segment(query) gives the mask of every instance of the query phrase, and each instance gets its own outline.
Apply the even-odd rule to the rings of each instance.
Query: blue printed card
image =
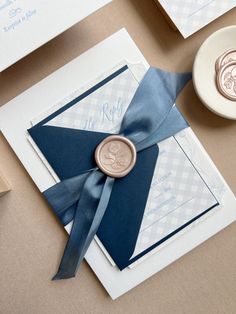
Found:
[[[172,21],[176,26],[185,39],[190,36],[208,24],[227,12],[232,9],[236,6],[236,0],[170,0],[155,0],[158,4],[162,6],[165,11]]]
[[[140,192],[134,189],[133,194],[142,196],[147,192],[145,203],[145,210],[137,237],[128,261],[129,266],[120,271],[112,257],[111,251],[106,248],[100,233],[91,244],[85,256],[86,260],[113,300],[122,295],[199,245],[236,220],[236,198],[190,127],[164,141],[157,144],[154,150],[154,156],[148,159],[148,164],[152,164],[151,172],[145,174],[145,179],[149,173],[148,182]],[[11,101],[0,109],[0,128],[3,134],[41,193],[56,184],[60,179],[55,170],[55,166],[47,160],[40,149],[28,135],[28,130],[44,120],[43,125],[48,124],[45,128],[57,128],[60,133],[63,129],[72,130],[79,133],[88,130],[98,130],[101,136],[107,132],[116,133],[118,129],[123,115],[139,83],[147,70],[149,65],[125,29],[122,29],[52,74]],[[128,69],[101,86],[102,82],[128,64]],[[91,93],[82,99],[81,95],[100,84],[99,88],[95,88]],[[137,207],[130,206],[128,214],[133,215]],[[129,227],[127,237],[135,224],[135,216]],[[66,231],[70,233],[71,223],[65,226]],[[155,161],[155,156],[158,147],[160,154]],[[127,63],[120,60],[131,60],[134,64]],[[44,226],[39,224],[38,229],[44,231]],[[51,261],[56,269],[56,261]],[[111,229],[115,223],[111,221]],[[68,106],[72,101],[74,105]],[[119,220],[120,213],[116,215]],[[50,272],[53,275],[55,269]],[[171,162],[170,167],[166,165]]]
[[[186,148],[186,129],[157,144],[159,148],[159,155],[153,170],[147,199],[145,201],[145,210],[138,236],[132,247],[120,246],[112,234],[107,233],[107,229],[116,230],[116,220],[112,214],[108,217],[99,229],[97,236],[97,241],[105,254],[113,265],[118,265],[120,269],[131,265],[151,254],[177,236],[194,226],[197,222],[214,209],[220,208],[219,196],[205,180],[200,173],[189,152],[191,144]],[[113,134],[118,133],[124,114],[128,107],[143,75],[146,70],[140,63],[139,65],[119,65],[101,78],[87,90],[85,89],[80,96],[71,95],[67,101],[60,104],[33,121],[33,128],[37,126],[55,128],[61,132],[65,130],[90,131]],[[62,178],[55,172],[55,163],[47,158],[47,150],[43,150],[41,142],[31,134],[30,141],[44,162],[50,172],[58,182]],[[123,249],[132,253],[125,264],[118,259]],[[134,236],[127,231],[124,239],[121,239],[122,243],[126,243],[129,236]],[[135,198],[140,198],[141,191],[137,190]],[[136,224],[135,216],[132,223]],[[68,148],[62,146],[61,150]],[[130,203],[131,208],[134,203]]]
[[[0,41],[1,45],[0,54],[0,72],[1,72],[14,63],[24,57],[31,52],[63,32],[89,15],[110,2],[112,0],[89,0],[91,1],[75,0],[45,1],[35,0],[0,0]]]

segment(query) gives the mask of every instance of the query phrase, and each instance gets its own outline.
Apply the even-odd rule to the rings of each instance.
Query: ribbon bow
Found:
[[[57,273],[52,280],[65,279],[74,277],[77,270],[85,255],[87,250],[97,231],[102,220],[110,199],[113,186],[114,180],[119,180],[104,174],[97,166],[91,169],[86,169],[77,176],[63,180],[44,192],[44,195],[56,213],[61,219],[64,225],[73,220],[72,229]],[[140,84],[125,114],[118,134],[128,139],[134,144],[138,158],[140,152],[175,134],[188,126],[188,125],[174,104],[177,96],[184,86],[191,78],[191,73],[176,74],[163,71],[159,69],[150,68],[147,72]],[[82,158],[92,158],[94,157],[83,155]],[[96,132],[92,132],[96,138]],[[85,145],[91,145],[88,141]]]

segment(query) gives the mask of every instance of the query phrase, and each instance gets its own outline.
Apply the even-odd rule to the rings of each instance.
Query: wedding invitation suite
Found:
[[[89,0],[91,1],[75,0],[47,1],[37,0],[33,1],[27,0],[0,0],[0,72],[31,52],[47,42],[66,30],[87,16],[111,1],[112,0]]]
[[[185,39],[190,36],[214,20],[222,15],[236,6],[236,0],[170,0],[155,0],[159,6],[160,4],[164,10],[177,28]]]
[[[122,195],[118,196],[120,207],[117,201],[111,203],[112,210],[119,212],[119,217],[106,218],[106,213],[102,225],[98,231],[98,240],[105,247],[109,247],[114,255],[110,258],[122,269],[128,266],[163,243],[206,213],[219,205],[217,198],[206,184],[197,170],[188,158],[177,137],[185,137],[185,130],[159,143],[159,157],[150,154],[148,161],[151,165],[151,158],[154,158],[154,168],[151,173],[152,179],[147,200],[143,219],[137,241],[129,241],[136,244],[133,248],[127,239],[128,235],[131,231],[132,226],[128,225],[125,234],[125,240],[119,232],[121,221],[125,229],[124,218],[122,214],[127,215],[128,208],[136,206],[142,201],[137,195],[145,194],[144,190],[149,180],[139,176],[134,178],[135,191],[137,203],[126,200],[122,201]],[[147,68],[142,64],[130,64],[123,62],[104,74],[103,79],[99,78],[92,87],[92,93],[87,93],[91,88],[85,88],[85,92],[81,96],[79,91],[77,98],[74,92],[71,101],[58,108],[54,108],[52,113],[46,113],[44,117],[40,116],[40,121],[34,120],[33,127],[29,129],[30,136],[29,140],[54,178],[58,181],[57,174],[64,178],[65,174],[58,162],[59,151],[66,151],[67,156],[63,162],[64,168],[69,159],[72,164],[72,152],[68,144],[71,140],[75,142],[76,130],[114,134],[119,132],[121,122],[126,111],[140,82],[141,73],[145,74]],[[116,250],[121,247],[128,252],[133,251],[132,255],[126,260],[120,258],[121,252]],[[71,130],[75,131],[74,135],[66,137],[65,148],[58,139],[68,135],[64,134]],[[132,192],[128,185],[124,188],[131,198]],[[134,216],[132,220],[134,226],[136,214],[133,210]],[[112,230],[111,234],[107,235],[108,228]],[[142,180],[142,184],[138,184],[138,178]],[[118,238],[121,243],[118,244],[116,236],[119,234]],[[59,158],[61,163],[62,158],[63,152]],[[127,210],[120,209],[127,206]],[[76,153],[75,159],[79,158]],[[54,137],[53,132],[56,132]]]
[[[116,180],[113,189],[111,199],[97,233],[88,250],[85,257],[89,264],[113,299],[118,297],[168,265],[225,227],[236,219],[236,201],[235,197],[192,131],[174,104],[173,109],[184,125],[181,130],[167,137],[139,154],[136,168],[126,177]],[[113,135],[119,132],[122,122],[139,87],[150,67],[124,28],[83,54],[13,100],[0,109],[0,127],[2,132],[41,192],[46,196],[45,191],[79,171],[89,147],[94,141],[101,140],[108,134]],[[138,226],[137,208],[143,206],[144,211]],[[67,231],[71,232],[72,220],[68,219],[68,223],[63,223]],[[78,144],[86,136],[91,136],[83,147]],[[53,86],[57,86],[57,93],[47,93]],[[66,222],[67,217],[58,215],[60,220]]]

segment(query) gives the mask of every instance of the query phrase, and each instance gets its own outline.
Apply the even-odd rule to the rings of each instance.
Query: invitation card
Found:
[[[155,0],[159,6],[161,5],[169,17],[183,36],[185,38],[190,36],[214,20],[222,15],[236,6],[236,0],[170,0]]]
[[[135,195],[138,203],[119,197],[120,208],[117,202],[112,202],[110,211],[119,213],[118,217],[114,218],[114,213],[110,219],[106,213],[103,222],[97,233],[97,238],[102,248],[106,248],[106,256],[109,255],[114,263],[122,269],[134,263],[175,235],[197,222],[199,218],[203,216],[213,209],[220,206],[220,195],[214,195],[213,189],[208,186],[181,145],[181,139],[186,136],[186,129],[158,143],[159,153],[158,158],[150,156],[147,163],[151,163],[151,158],[154,158],[154,168],[151,174],[151,183],[146,201],[144,214],[137,239],[128,241],[129,232],[133,237],[131,230],[132,226],[128,225],[125,232],[119,233],[120,224],[125,228],[125,217],[130,207],[138,206],[142,200],[141,194],[145,195],[145,189],[149,182],[142,176],[134,177]],[[49,171],[50,171],[58,183],[64,176],[66,164],[74,164],[72,160],[69,141],[72,141],[70,145],[78,145],[76,137],[77,131],[87,131],[105,134],[117,134],[126,111],[140,82],[141,73],[145,74],[147,70],[143,64],[130,64],[124,61],[105,73],[95,81],[93,86],[85,90],[83,94],[76,97],[74,92],[71,101],[62,106],[52,108],[52,112],[41,115],[39,119],[33,119],[33,125],[29,130],[29,140]],[[75,133],[72,138],[68,136],[63,148],[63,141],[57,141],[73,129]],[[128,252],[132,251],[128,259],[121,259],[120,247]],[[131,181],[125,188],[131,199],[132,197]],[[58,163],[58,154],[61,163],[65,151],[67,156],[63,162],[63,169]],[[133,210],[135,216],[131,218],[133,226],[137,223],[135,218],[136,214]],[[108,228],[113,231],[107,235]],[[55,131],[55,137],[51,134]],[[138,181],[139,177],[141,180],[139,185]],[[75,159],[79,158],[76,153]],[[131,243],[136,243],[133,247]],[[127,210],[123,209],[127,206]]]
[[[88,1],[76,0],[47,1],[37,0],[33,1],[27,0],[0,0],[0,43],[1,47],[0,52],[0,72],[19,60],[31,52],[55,37],[95,11],[111,1],[112,0],[92,0]]]
[[[179,111],[174,103],[170,110],[174,115],[174,123],[163,125],[158,134],[181,125],[180,130],[174,131],[157,141],[147,149],[139,152],[136,166],[127,176],[114,182],[111,198],[98,231],[85,256],[87,261],[113,299],[117,298],[212,236],[228,225],[236,219],[236,201],[235,197],[208,155]],[[43,195],[47,198],[49,190],[68,180],[73,180],[86,164],[89,168],[95,161],[86,158],[90,148],[108,135],[118,134],[123,120],[129,111],[134,99],[148,74],[166,75],[178,79],[186,75],[168,73],[159,69],[152,70],[126,31],[121,30],[86,52],[16,98],[0,109],[0,129]],[[68,233],[73,234],[73,211],[76,209],[72,206],[67,210],[56,212]],[[165,88],[159,95],[170,94],[175,84],[168,79],[164,84]],[[53,86],[57,86],[57,93],[48,93]],[[116,153],[116,147],[113,147],[109,159]],[[121,164],[125,161],[121,154]],[[141,208],[143,215],[139,215]],[[139,125],[144,117],[144,112]]]

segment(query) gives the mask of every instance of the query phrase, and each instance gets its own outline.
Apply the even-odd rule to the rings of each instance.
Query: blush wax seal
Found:
[[[229,99],[230,100],[236,101],[236,61],[232,61],[232,62],[227,63],[221,67],[217,75],[217,84],[219,92],[225,97]]]
[[[236,96],[235,89],[236,79],[235,72],[236,52],[236,25],[232,25],[218,30],[207,38],[200,47],[196,55],[193,68],[193,83],[195,90],[201,101],[208,109],[222,117],[229,119],[236,120]]]
[[[125,137],[117,135],[112,135],[103,140],[97,147],[95,153],[95,159],[98,167],[102,172],[111,177],[120,178],[126,176],[133,168],[136,162],[137,154],[136,149],[134,145],[130,140]]]
[[[216,69],[216,73],[217,72],[226,64],[230,62],[236,61],[236,49],[234,48],[235,49],[230,49],[225,52],[221,55],[220,56],[216,61],[216,66],[215,64]]]

